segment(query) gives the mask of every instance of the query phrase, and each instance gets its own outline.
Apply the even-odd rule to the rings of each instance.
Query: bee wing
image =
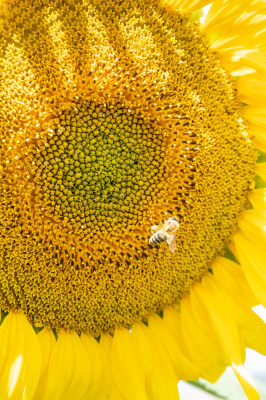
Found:
[[[175,252],[176,248],[176,236],[174,233],[173,235],[169,234],[167,236],[167,243],[169,247],[170,252],[173,254]]]

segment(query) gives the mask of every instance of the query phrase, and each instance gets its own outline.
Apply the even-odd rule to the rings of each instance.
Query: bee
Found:
[[[155,225],[151,227],[151,231],[153,234],[150,238],[149,240],[150,244],[159,244],[163,242],[167,241],[168,246],[171,253],[174,253],[176,248],[176,233],[179,227],[179,221],[177,217],[169,217],[163,224],[157,225],[159,226]]]

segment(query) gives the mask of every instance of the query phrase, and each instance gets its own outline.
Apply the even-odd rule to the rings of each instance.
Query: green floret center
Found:
[[[75,227],[89,232],[94,230],[106,233],[120,229],[124,224],[129,229],[135,229],[137,223],[142,221],[145,209],[158,189],[159,172],[163,173],[161,166],[163,140],[159,132],[155,132],[155,128],[153,122],[146,122],[142,116],[121,105],[110,106],[90,102],[86,104],[77,103],[69,110],[63,112],[48,131],[47,142],[35,153],[42,189],[43,199],[49,206],[54,214],[67,221]]]

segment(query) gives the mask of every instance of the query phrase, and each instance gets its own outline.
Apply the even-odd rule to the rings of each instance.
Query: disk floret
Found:
[[[83,231],[89,241],[96,234],[112,236],[115,232],[125,230],[130,231],[135,229],[147,215],[152,198],[158,193],[160,177],[159,171],[163,174],[163,168],[159,168],[163,163],[162,157],[163,137],[159,130],[152,121],[145,121],[143,116],[120,104],[110,106],[89,102],[75,104],[68,110],[63,112],[51,123],[47,133],[47,140],[34,148],[31,156],[36,168],[32,177],[40,188],[41,200],[51,214],[68,223],[73,231]]]
[[[2,310],[22,309],[30,320],[59,329],[64,328],[89,332],[96,336],[104,332],[113,332],[117,326],[130,327],[133,323],[182,299],[194,283],[200,281],[217,255],[221,254],[238,228],[239,214],[249,206],[248,195],[252,182],[256,155],[242,116],[242,110],[232,77],[225,71],[216,53],[212,51],[207,38],[189,16],[179,11],[169,11],[156,0],[60,1],[44,1],[13,0],[6,3],[8,12],[3,21],[3,35],[0,42],[3,57],[1,86],[0,129],[0,216],[1,224],[0,247],[2,254],[0,305]],[[178,217],[179,227],[172,233],[174,248],[165,240],[153,245],[149,243],[151,226],[158,226],[172,217]]]

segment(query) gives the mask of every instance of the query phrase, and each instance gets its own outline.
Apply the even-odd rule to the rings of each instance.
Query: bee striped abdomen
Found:
[[[161,230],[158,231],[151,236],[149,242],[150,240],[150,244],[155,244],[153,245],[161,243],[167,240],[167,236],[166,233]]]

